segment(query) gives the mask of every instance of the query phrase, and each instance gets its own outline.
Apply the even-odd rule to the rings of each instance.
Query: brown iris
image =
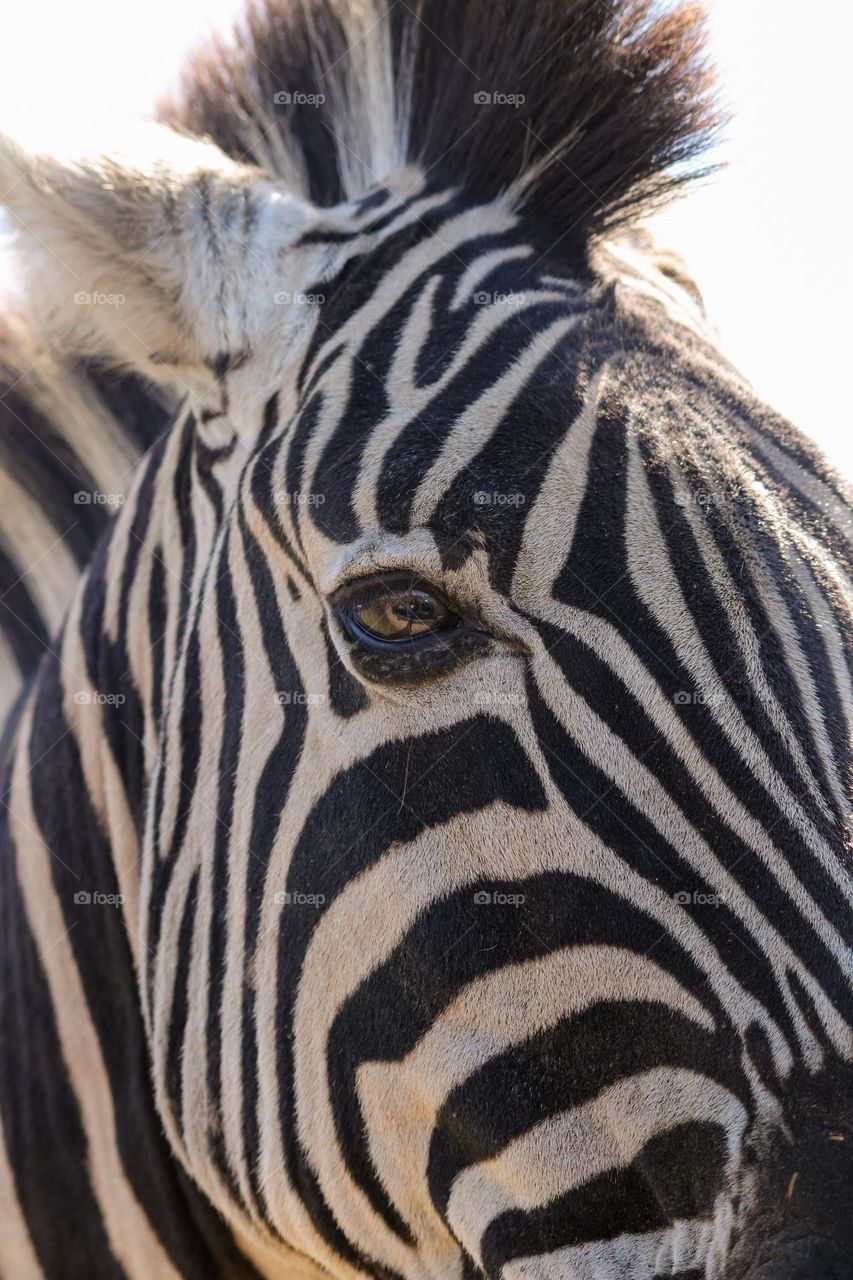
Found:
[[[403,589],[387,590],[367,600],[353,602],[350,606],[351,615],[361,629],[376,639],[393,642],[407,642],[425,635],[455,628],[461,620],[443,602],[420,586]]]

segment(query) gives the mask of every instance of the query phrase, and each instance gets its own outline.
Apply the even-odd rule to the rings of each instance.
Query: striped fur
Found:
[[[851,537],[849,494],[809,443],[764,407],[716,349],[693,285],[624,217],[649,198],[651,175],[618,191],[611,218],[585,216],[554,248],[567,191],[511,173],[491,192],[402,148],[396,123],[369,122],[394,143],[380,184],[321,197],[290,176],[306,164],[305,135],[277,140],[246,169],[234,134],[203,144],[154,133],[164,159],[63,163],[6,146],[0,167],[19,180],[12,212],[62,252],[88,288],[124,276],[133,314],[129,334],[101,315],[71,329],[68,344],[185,393],[175,424],[146,453],[126,501],[93,550],[62,629],[8,725],[2,816],[0,1275],[20,1277],[371,1277],[398,1280],[780,1280],[851,1275],[851,888],[849,860]],[[376,579],[396,574],[436,590],[465,623],[422,644],[379,647],[346,621]],[[400,96],[402,52],[390,18],[365,5],[344,11],[365,45],[354,61]],[[62,288],[24,246],[44,334],[68,314]],[[343,11],[314,7],[312,28],[320,49]],[[275,48],[286,47],[285,10],[268,19]],[[613,64],[617,37],[607,24],[602,68]],[[418,21],[440,36],[440,4]]]
[[[64,358],[54,344],[39,339],[24,318],[9,307],[0,324],[0,714],[5,719],[23,685],[58,632],[79,577],[101,533],[126,496],[137,460],[170,425],[172,415],[166,399],[131,375],[121,375],[87,361]]]

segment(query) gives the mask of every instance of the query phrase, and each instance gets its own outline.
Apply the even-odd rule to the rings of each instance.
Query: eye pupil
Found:
[[[355,604],[352,610],[352,615],[362,629],[375,638],[390,641],[406,642],[421,636],[454,628],[461,620],[442,602],[421,588],[402,588],[396,591],[388,590],[369,600]]]
[[[408,621],[428,621],[433,618],[436,612],[436,603],[428,598],[417,598],[413,597],[409,599],[400,601],[392,606],[392,611],[396,617]]]

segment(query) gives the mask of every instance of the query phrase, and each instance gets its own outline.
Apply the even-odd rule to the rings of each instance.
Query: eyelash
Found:
[[[483,654],[492,647],[493,638],[480,627],[476,619],[457,607],[430,583],[409,574],[390,574],[342,588],[331,600],[332,613],[347,641],[350,661],[364,678],[387,683],[406,684],[441,675],[473,657]],[[371,634],[357,616],[357,611],[368,607],[384,597],[393,596],[395,592],[402,594],[424,592],[456,619],[455,625],[400,639],[384,639]]]

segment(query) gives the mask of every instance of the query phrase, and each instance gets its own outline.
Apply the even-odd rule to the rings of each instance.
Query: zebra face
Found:
[[[791,537],[779,475],[798,475],[796,458],[767,440],[761,408],[709,344],[696,302],[633,240],[572,260],[500,202],[483,206],[404,174],[360,203],[322,212],[216,155],[199,177],[193,152],[185,177],[148,183],[81,169],[53,184],[96,231],[116,221],[133,322],[93,314],[85,339],[183,389],[186,411],[149,459],[72,615],[69,646],[86,616],[100,627],[88,669],[129,696],[102,711],[124,763],[121,798],[104,804],[112,848],[128,850],[130,825],[142,832],[139,881],[124,910],[138,949],[141,1002],[159,1115],[173,1151],[261,1269],[409,1277],[730,1276],[752,1264],[751,1241],[775,1235],[791,1249],[844,1185],[850,963],[838,922],[850,892],[834,842],[843,793],[836,726],[814,714],[816,681],[837,678],[837,619],[816,586],[832,569],[806,537]],[[829,637],[825,672],[802,674],[795,621],[768,636],[762,620],[793,591],[805,592]],[[103,279],[110,245],[92,263],[23,174],[14,190],[77,277]],[[807,1209],[793,1201],[792,1175],[810,1169]]]
[[[407,210],[366,250],[364,230],[320,287],[327,295],[284,375],[261,395],[256,441],[238,466],[228,445],[217,456],[196,414],[169,443],[193,510],[212,516],[206,543],[192,549],[193,600],[165,682],[161,764],[152,781],[143,876],[149,1020],[159,1107],[174,1147],[213,1202],[260,1244],[282,1241],[337,1273],[341,1259],[371,1273],[454,1275],[467,1254],[486,1275],[594,1275],[603,1264],[629,1275],[721,1267],[739,1218],[760,1196],[752,1139],[784,1128],[784,1105],[766,1065],[793,1061],[781,1026],[795,1019],[817,1066],[821,1050],[793,995],[780,995],[781,972],[806,1004],[827,1008],[797,952],[757,905],[758,859],[750,844],[771,845],[739,812],[724,741],[703,760],[695,739],[721,716],[748,741],[737,679],[708,647],[720,618],[690,619],[690,540],[704,535],[708,512],[679,504],[685,477],[659,447],[678,411],[699,431],[720,413],[702,368],[701,322],[686,302],[624,267],[584,276],[538,253],[532,232],[499,209],[470,208],[446,195],[415,220]],[[223,380],[230,406],[259,399],[251,360]],[[762,1046],[761,1070],[744,1048],[750,1037]]]

